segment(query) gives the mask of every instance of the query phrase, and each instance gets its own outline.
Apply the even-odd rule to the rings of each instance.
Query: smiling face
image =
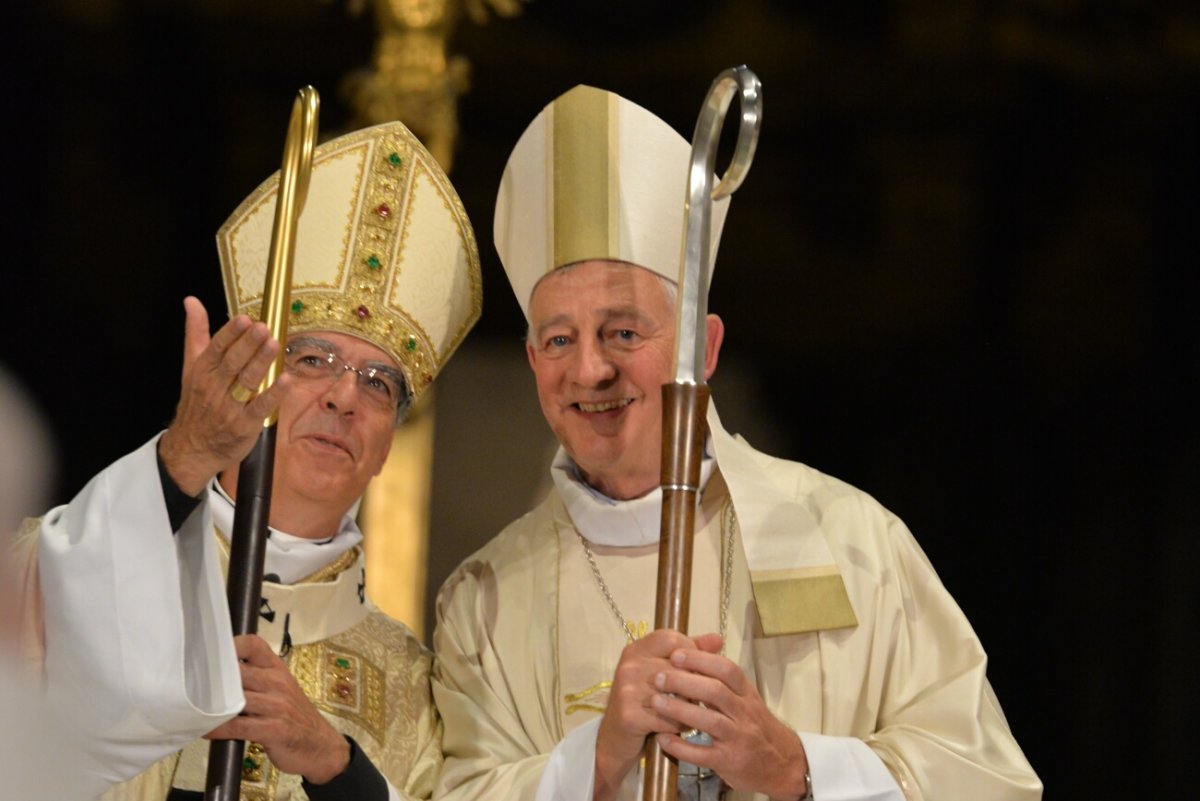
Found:
[[[549,273],[534,288],[530,304],[530,336],[526,346],[544,417],[589,484],[614,499],[640,497],[659,484],[662,419],[662,386],[672,380],[676,309],[660,278],[648,270],[621,262],[586,261]],[[708,316],[709,341],[706,379],[715,367],[722,331],[718,317]]]

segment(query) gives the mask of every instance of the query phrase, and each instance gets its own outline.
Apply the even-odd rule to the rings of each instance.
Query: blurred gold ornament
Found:
[[[378,31],[372,67],[347,76],[342,88],[356,115],[355,128],[399,120],[420,138],[436,161],[449,173],[458,130],[456,101],[469,88],[469,62],[465,57],[448,54],[448,43],[464,10],[475,23],[485,23],[489,8],[502,17],[517,14],[522,0],[350,0],[350,11],[359,13],[371,2]],[[377,607],[405,622],[424,639],[425,596],[432,474],[434,417],[430,392],[421,398],[404,423],[396,430],[388,462],[366,493],[360,519],[368,535],[365,545],[367,590]]]
[[[463,56],[448,54],[448,43],[463,12],[478,24],[486,21],[489,8],[499,16],[512,16],[519,12],[522,0],[371,0],[378,32],[372,68],[347,76],[343,89],[358,118],[355,128],[400,119],[419,137],[445,170],[450,171],[457,130],[457,99],[467,90],[469,83],[469,61]],[[351,10],[361,10],[364,0],[351,5]]]

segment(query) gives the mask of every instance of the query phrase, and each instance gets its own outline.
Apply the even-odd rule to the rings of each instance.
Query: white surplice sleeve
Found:
[[[601,718],[596,718],[581,725],[567,735],[556,745],[542,774],[536,793],[536,801],[592,801],[594,789],[595,750]]]
[[[97,475],[69,504],[50,511],[41,521],[38,561],[45,616],[45,680],[49,709],[61,712],[79,737],[84,753],[81,767],[105,786],[128,779],[236,714],[244,704],[223,580],[220,573],[207,503],[202,503],[173,536],[156,464],[157,437]]]
[[[851,737],[825,735],[800,732],[800,736],[808,761],[814,801],[904,801],[905,795],[880,758],[862,740]]]

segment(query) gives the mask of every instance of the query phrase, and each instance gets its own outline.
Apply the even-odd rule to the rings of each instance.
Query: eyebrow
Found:
[[[310,336],[298,336],[289,340],[287,347],[292,347],[304,345],[314,346],[336,354],[338,353],[337,349],[329,342],[325,340]]]
[[[560,314],[544,321],[537,327],[536,332],[539,338],[545,335],[546,330],[553,327],[561,325],[572,325],[571,318],[568,314]]]
[[[603,322],[607,323],[616,320],[633,320],[637,322],[649,321],[650,318],[640,312],[639,308],[632,306],[622,306],[620,307],[605,309],[603,316]]]
[[[607,324],[613,321],[630,320],[637,322],[648,321],[648,317],[640,312],[635,306],[619,306],[599,310],[600,324]],[[539,337],[544,336],[546,330],[557,325],[577,326],[572,315],[564,313],[556,315],[541,323],[536,330]]]

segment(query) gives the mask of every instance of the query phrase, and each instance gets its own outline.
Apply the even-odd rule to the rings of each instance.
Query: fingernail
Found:
[[[654,708],[661,710],[665,708],[667,703],[667,699],[661,695],[655,695],[652,701]]]
[[[664,689],[666,677],[665,673],[659,672],[655,677],[655,686],[660,689]]]
[[[680,666],[684,664],[686,657],[683,651],[677,651],[671,654],[670,661],[674,664]]]

